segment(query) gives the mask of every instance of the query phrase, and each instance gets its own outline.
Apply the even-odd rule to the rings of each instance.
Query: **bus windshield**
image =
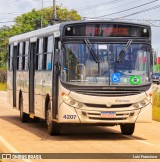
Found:
[[[128,47],[123,57],[119,56],[124,49],[127,43],[120,44],[116,43],[115,44],[103,43],[89,43],[90,47],[86,42],[82,43],[74,43],[64,43],[62,48],[61,65],[61,80],[62,82],[74,85],[89,86],[89,85],[94,86],[100,85],[104,86],[111,85],[125,85],[129,86],[136,85],[143,85],[148,83],[151,81],[150,74],[150,45],[146,44],[140,44],[131,43]],[[95,57],[93,53],[96,55]],[[97,62],[95,58],[97,58]]]

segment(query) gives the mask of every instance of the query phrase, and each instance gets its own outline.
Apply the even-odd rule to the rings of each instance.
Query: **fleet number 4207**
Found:
[[[75,119],[76,117],[76,115],[64,115],[63,118],[66,119]]]

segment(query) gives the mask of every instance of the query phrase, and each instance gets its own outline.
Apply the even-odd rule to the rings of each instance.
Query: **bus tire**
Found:
[[[49,101],[48,105],[47,114],[47,121],[48,133],[51,135],[60,135],[61,125],[61,124],[54,122],[52,120],[51,105]]]
[[[21,95],[19,102],[20,116],[21,122],[26,123],[24,122],[29,122],[29,115],[23,112],[23,98]]]
[[[135,123],[129,123],[125,124],[121,124],[120,126],[122,135],[123,134],[124,135],[132,135],[134,131],[135,127]]]

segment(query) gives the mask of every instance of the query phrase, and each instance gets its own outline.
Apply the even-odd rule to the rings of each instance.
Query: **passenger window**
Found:
[[[23,52],[23,43],[22,42],[19,44],[19,52],[18,52],[18,55],[19,55],[19,63],[18,63],[18,58],[17,58],[17,63],[19,64],[19,66],[17,65],[18,68],[17,70],[22,70],[22,52]],[[17,57],[18,57],[18,56]]]
[[[51,70],[52,68],[52,61],[53,47],[53,36],[49,36],[51,37],[48,37],[48,43],[47,54],[47,58],[46,62],[47,60],[46,67],[47,65],[46,70]]]
[[[36,52],[36,63],[35,67],[36,65],[35,70],[38,70],[38,61],[39,49],[39,39],[37,39]]]
[[[8,48],[8,53],[7,62],[8,70],[10,70],[10,51],[11,45],[9,45]]]
[[[25,61],[24,70],[28,70],[28,61],[29,47],[29,41],[26,41],[25,44],[24,49],[25,47],[24,55],[25,53]]]
[[[36,70],[40,70],[38,71],[42,70],[42,65],[43,51],[43,38],[39,38],[37,41],[37,45],[36,56]]]
[[[48,54],[47,55],[47,65],[46,70],[51,70],[52,68],[52,64],[51,59],[52,61],[51,57],[52,59],[52,54],[50,53]]]
[[[18,47],[15,46],[15,52],[17,53],[17,70],[19,70],[20,60],[20,52],[19,54],[20,48],[20,44],[18,42]],[[19,49],[16,50],[17,47]]]
[[[44,48],[43,52],[46,53],[47,53],[48,41],[48,37],[44,37],[43,41],[44,39],[43,44]]]
[[[23,42],[22,45],[22,70],[26,69],[25,68],[25,42]]]
[[[44,37],[43,40],[43,70],[46,70],[47,68],[47,55],[48,41],[48,37]]]
[[[39,46],[38,59],[38,70],[42,70],[42,65],[43,51],[43,40],[41,37],[39,40]]]
[[[12,64],[13,56],[13,45],[10,45],[9,47],[8,60],[8,70],[11,70],[9,71],[13,70]]]

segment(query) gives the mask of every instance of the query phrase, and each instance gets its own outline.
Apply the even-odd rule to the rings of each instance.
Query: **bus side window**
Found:
[[[10,57],[11,45],[9,45],[8,48],[8,55],[7,59],[8,63],[7,68],[8,66],[8,70],[10,70]]]
[[[24,46],[25,50],[25,64],[24,62],[25,66],[24,64],[24,70],[28,70],[28,60],[29,46],[29,41],[26,41],[25,44],[25,48]]]
[[[37,58],[38,56],[38,63],[37,61],[38,65],[38,69],[36,70],[42,70],[42,66],[43,54],[43,38],[40,38],[38,42],[37,41],[38,44],[37,45],[39,49],[38,50],[37,56],[38,54]]]
[[[52,60],[53,46],[53,36],[49,36],[48,38],[48,42],[47,53],[46,66],[46,70],[51,70],[52,68]]]
[[[9,65],[10,67],[10,45],[8,45],[7,58],[7,65],[8,71],[10,69]],[[1,67],[1,62],[0,65]],[[0,59],[1,61],[1,57]]]
[[[41,39],[37,39],[36,52],[36,66],[35,70],[42,70],[42,63],[43,49],[43,38],[39,38]]]
[[[39,48],[39,39],[37,39],[36,46],[36,56],[35,60],[36,58],[35,63],[35,70],[38,70],[38,60]]]
[[[25,44],[27,43],[23,42],[22,55],[22,70],[25,70]]]
[[[17,64],[18,68],[17,70],[22,70],[22,56],[23,48],[23,44],[22,41],[19,45],[19,55],[18,53],[19,57],[19,64],[18,62],[19,66]],[[17,60],[18,60],[18,59],[17,58]]]
[[[17,48],[17,70],[19,70],[20,57],[20,52],[19,54],[20,48],[20,44],[19,42],[17,47],[14,48]]]
[[[13,43],[10,47],[10,60],[9,65],[10,63],[9,67],[9,70],[13,70],[13,46],[14,48]]]
[[[43,70],[46,70],[47,68],[47,55],[48,41],[48,37],[44,37],[43,40]]]
[[[12,66],[11,59],[12,59],[11,56],[11,49],[12,45],[9,45],[8,48],[8,70],[11,70],[11,64]]]

